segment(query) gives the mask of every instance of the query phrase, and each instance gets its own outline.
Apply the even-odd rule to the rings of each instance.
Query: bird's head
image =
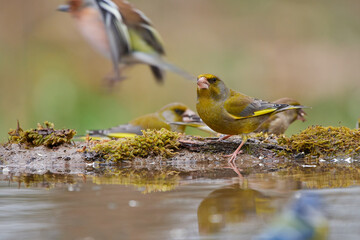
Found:
[[[303,109],[299,108],[300,109],[297,109],[286,111],[284,113],[289,115],[289,117],[292,116],[291,122],[296,121],[294,120],[299,120],[303,122],[306,121],[305,116],[307,115],[305,111]],[[283,98],[276,100],[275,103],[292,105],[297,106],[301,105],[297,100],[290,98]]]
[[[88,0],[69,0],[66,4],[58,6],[57,10],[59,11],[66,12],[75,13],[81,10],[82,7],[86,5],[86,1]]]
[[[192,111],[185,105],[181,103],[170,103],[162,108],[159,112],[161,116],[165,119],[166,122],[178,122],[182,121],[190,116],[194,115],[196,114]]]
[[[214,75],[210,74],[202,74],[198,76],[197,81],[197,89],[198,97],[201,96],[208,96],[215,99],[219,99],[227,97],[229,90],[225,85],[224,82]]]
[[[298,112],[297,119],[298,120],[299,120],[303,122],[307,121],[306,120],[305,116],[307,115],[305,111],[302,109],[298,109],[297,114]]]

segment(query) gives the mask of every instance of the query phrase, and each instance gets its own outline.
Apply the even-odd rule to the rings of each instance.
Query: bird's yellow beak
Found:
[[[199,79],[198,77],[197,84],[199,89],[208,89],[210,84],[209,84],[208,80],[204,77],[200,77]]]
[[[197,122],[201,121],[199,116],[193,111],[189,109],[187,109],[182,115],[182,121],[185,122]]]

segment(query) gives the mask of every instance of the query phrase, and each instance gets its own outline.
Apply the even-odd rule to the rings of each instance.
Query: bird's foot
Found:
[[[234,162],[236,158],[236,156],[244,152],[241,150],[240,151],[232,153],[233,154],[224,155],[224,157],[230,157],[229,162],[232,161]]]
[[[106,86],[111,89],[112,88],[114,87],[116,83],[123,81],[125,78],[126,80],[126,76],[120,75],[119,76],[112,74],[110,74],[106,76],[105,75],[104,79]]]

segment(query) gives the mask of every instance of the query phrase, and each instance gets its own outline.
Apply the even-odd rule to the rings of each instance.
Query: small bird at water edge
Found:
[[[274,114],[288,110],[305,108],[305,106],[273,103],[251,97],[227,88],[223,81],[211,74],[200,74],[197,79],[197,111],[201,119],[213,130],[219,133],[228,135],[220,139],[226,139],[233,135],[242,135],[242,141],[238,148],[230,155],[228,162],[233,165],[237,155],[247,139],[247,134],[255,131],[262,124]]]
[[[170,103],[163,107],[159,110],[157,112],[144,115],[137,118],[131,121],[127,124],[123,124],[118,126],[106,129],[100,130],[91,130],[87,131],[90,137],[101,137],[116,138],[129,137],[142,134],[141,130],[159,130],[165,127],[165,129],[182,133],[185,131],[186,126],[180,125],[173,125],[169,123],[174,122],[180,122],[192,115],[196,114],[185,105],[181,103]]]
[[[287,111],[280,112],[269,117],[269,119],[264,122],[259,128],[254,131],[256,132],[261,132],[278,135],[283,134],[294,121],[299,120],[303,122],[306,121],[305,117],[306,113],[303,109],[299,108],[300,109],[285,110]],[[274,103],[281,104],[287,104],[297,106],[301,104],[296,100],[289,98],[282,98],[275,101],[274,102]]]

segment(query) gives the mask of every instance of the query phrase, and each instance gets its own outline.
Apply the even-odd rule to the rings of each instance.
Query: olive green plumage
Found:
[[[272,115],[279,112],[292,109],[300,109],[304,106],[296,106],[285,104],[272,103],[262,100],[253,98],[227,88],[223,81],[211,74],[203,74],[198,76],[197,85],[198,83],[197,94],[197,111],[202,120],[213,130],[220,133],[229,135],[246,134],[254,131]]]
[[[306,121],[305,117],[303,117],[307,114],[301,109],[291,109],[293,110],[289,110],[274,114],[267,119],[255,132],[263,132],[271,134],[284,134],[285,132],[292,123],[297,120],[304,121],[302,122]],[[296,100],[289,98],[282,98],[275,101],[273,102],[275,103],[282,104],[286,104],[298,106],[301,104]]]
[[[168,123],[173,122],[181,122],[185,116],[195,114],[187,106],[181,103],[170,103],[159,110],[159,111],[141,116],[131,121],[127,124],[121,125],[107,129],[101,130],[92,130],[87,132],[90,136],[119,137],[129,136],[128,133],[135,135],[135,134],[140,135],[142,134],[141,130],[148,130],[146,129],[155,130],[159,130],[163,128],[167,129],[172,131],[181,132],[181,133],[185,131],[186,126],[182,125],[173,125]]]
[[[211,74],[203,74],[198,76],[197,81],[197,103],[196,107],[199,115],[204,122],[212,129],[217,132],[228,135],[220,139],[225,139],[232,135],[242,134],[242,142],[234,152],[230,156],[228,162],[231,168],[241,177],[243,177],[235,165],[235,160],[237,155],[244,144],[247,140],[247,134],[256,130],[268,119],[274,114],[287,110],[304,108],[304,106],[295,106],[286,104],[272,103],[262,100],[253,98],[227,88],[225,84],[217,77]]]

